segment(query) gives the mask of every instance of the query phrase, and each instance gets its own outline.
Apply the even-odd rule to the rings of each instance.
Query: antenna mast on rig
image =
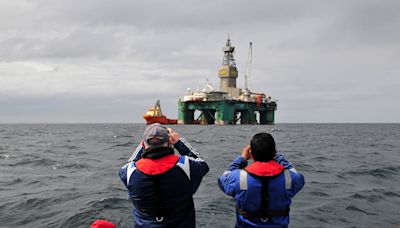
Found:
[[[251,72],[252,56],[252,42],[250,42],[249,45],[249,49],[247,62],[246,66],[245,77],[245,89],[248,90],[249,90],[249,83]]]
[[[248,56],[245,73],[245,82],[244,99],[246,101],[250,101],[250,95],[249,84],[251,72],[252,56],[252,42],[250,42],[249,45],[249,49]]]

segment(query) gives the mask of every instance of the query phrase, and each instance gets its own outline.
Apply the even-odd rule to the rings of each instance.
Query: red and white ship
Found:
[[[154,106],[150,107],[146,113],[143,117],[146,120],[147,124],[159,123],[162,124],[177,124],[177,119],[169,119],[164,115],[162,113],[159,100],[158,99],[156,103]]]

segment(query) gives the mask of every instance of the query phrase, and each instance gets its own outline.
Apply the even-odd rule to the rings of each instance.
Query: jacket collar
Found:
[[[170,147],[156,147],[158,148],[154,148],[145,150],[143,154],[142,153],[142,158],[158,159],[163,157],[167,155],[174,154],[174,149]]]
[[[142,158],[135,162],[135,165],[138,170],[145,174],[150,175],[156,175],[164,173],[175,167],[179,159],[179,157],[175,155],[171,154],[158,159],[144,158]]]
[[[245,168],[246,171],[251,174],[258,176],[275,176],[279,174],[284,170],[284,166],[276,162],[271,160],[272,161],[264,162],[256,161],[254,162],[250,165]]]

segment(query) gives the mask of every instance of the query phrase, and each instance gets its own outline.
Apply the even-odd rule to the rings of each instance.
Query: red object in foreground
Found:
[[[95,222],[91,224],[90,228],[116,228],[116,225],[111,222],[110,222],[106,220],[96,220]]]
[[[142,117],[146,120],[147,124],[159,123],[162,124],[177,124],[177,120],[175,119],[169,119],[165,116],[162,114],[159,100],[157,100],[156,104],[148,109],[147,113]]]

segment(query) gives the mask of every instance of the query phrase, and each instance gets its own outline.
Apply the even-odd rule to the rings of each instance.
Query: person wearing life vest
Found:
[[[289,221],[289,211],[292,197],[301,190],[305,183],[304,178],[282,155],[276,153],[275,142],[272,136],[267,133],[261,133],[254,135],[251,141],[243,150],[241,155],[236,158],[229,167],[218,180],[219,187],[226,194],[234,197],[236,209],[236,223],[235,227],[264,227],[268,228],[283,227],[288,227]],[[251,158],[254,162],[247,167],[247,162]]]
[[[186,228],[195,227],[195,213],[193,200],[193,196],[197,190],[204,175],[209,171],[209,167],[199,153],[182,137],[172,129],[156,123],[148,126],[144,133],[142,141],[133,154],[129,162],[121,168],[119,174],[122,181],[127,188],[129,197],[133,203],[134,227],[163,227]],[[174,148],[178,151],[180,156],[175,155]]]

